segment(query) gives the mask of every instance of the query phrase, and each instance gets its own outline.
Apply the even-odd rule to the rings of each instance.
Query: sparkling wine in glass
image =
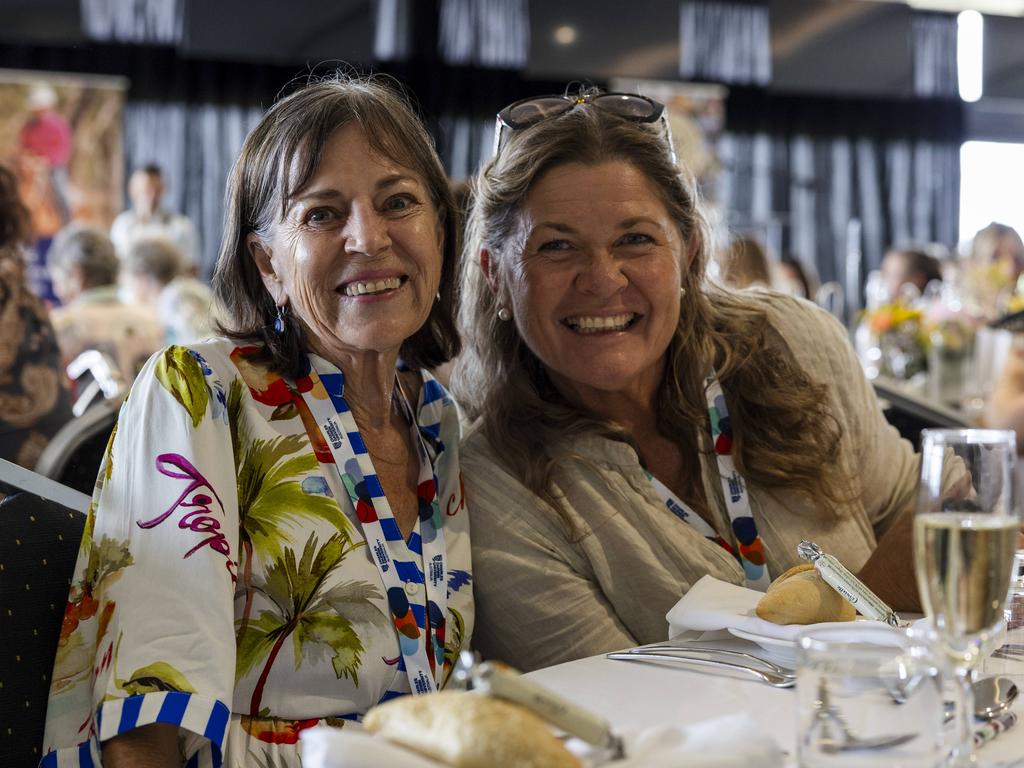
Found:
[[[1004,608],[1013,570],[1020,523],[1015,497],[1013,475],[1017,444],[1013,431],[979,430],[925,430],[922,434],[922,461],[914,536],[916,575],[926,614],[930,618],[942,649],[955,670],[961,695],[962,714],[973,710],[970,684],[972,676],[1002,626]],[[953,755],[954,765],[971,765],[974,761],[970,716],[960,716],[958,742]]]

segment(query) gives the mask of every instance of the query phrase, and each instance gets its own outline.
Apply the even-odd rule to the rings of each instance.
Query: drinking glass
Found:
[[[970,713],[973,709],[972,676],[1000,630],[1017,547],[1019,523],[1013,472],[1016,455],[1016,440],[1013,431],[981,430],[926,430],[922,432],[921,470],[914,530],[915,569],[926,615],[931,619],[940,648],[955,671],[961,716],[957,720],[957,743],[951,755],[953,766],[973,765],[974,759]]]
[[[797,659],[797,752],[799,768],[936,768],[944,764],[949,750],[943,729],[944,711],[942,664],[938,663],[926,632],[898,629],[871,622],[852,622],[847,626],[828,625],[807,627],[799,636]]]

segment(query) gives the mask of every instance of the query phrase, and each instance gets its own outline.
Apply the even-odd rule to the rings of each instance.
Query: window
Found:
[[[967,141],[961,147],[960,157],[961,175],[959,240],[968,241],[981,229],[993,221],[1008,225],[1020,232],[1024,232],[1024,144],[997,142]]]

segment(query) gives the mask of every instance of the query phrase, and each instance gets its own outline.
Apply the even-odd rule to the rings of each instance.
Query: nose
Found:
[[[389,248],[391,244],[386,221],[375,208],[372,204],[355,201],[350,209],[344,232],[346,242],[345,247],[347,253],[360,254],[371,256],[376,256],[381,254]]]
[[[606,250],[603,249],[594,253],[587,264],[579,272],[576,279],[576,286],[578,290],[588,294],[600,297],[610,297],[623,290],[629,283],[629,279],[622,269],[622,263]]]

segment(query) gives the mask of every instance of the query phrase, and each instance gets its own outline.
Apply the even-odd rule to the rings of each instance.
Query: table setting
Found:
[[[304,733],[304,764],[313,768],[355,768],[392,765],[419,768],[519,765],[540,768],[655,767],[730,768],[743,766],[849,768],[874,765],[895,768],[1024,768],[1024,727],[1017,727],[1020,688],[1024,686],[1024,552],[1018,552],[1020,517],[1012,480],[1016,453],[1014,433],[985,430],[927,430],[923,433],[921,478],[915,520],[915,565],[925,616],[899,616],[835,559],[810,542],[801,542],[797,554],[807,562],[780,575],[765,592],[702,576],[666,615],[666,641],[584,658],[522,675],[503,665],[463,655],[452,678],[463,692],[442,691],[455,721],[477,707],[483,714],[458,726],[430,714],[416,724],[415,704],[390,702],[376,709],[394,707],[383,720],[372,709],[362,727],[316,728]],[[951,467],[958,482],[942,487]]]

